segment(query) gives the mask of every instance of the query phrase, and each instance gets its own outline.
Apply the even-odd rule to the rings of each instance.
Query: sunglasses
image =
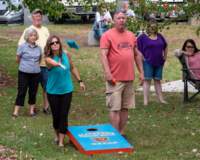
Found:
[[[186,46],[186,48],[194,48],[194,46]]]
[[[55,42],[51,42],[50,45],[59,44],[59,41],[53,41]]]

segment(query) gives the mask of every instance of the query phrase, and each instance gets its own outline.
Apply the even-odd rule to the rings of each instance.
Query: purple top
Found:
[[[149,38],[146,34],[143,34],[139,36],[137,40],[137,43],[139,51],[143,54],[145,60],[154,66],[162,66],[164,63],[165,62],[163,58],[163,53],[166,47],[167,47],[167,43],[163,36],[161,34],[157,34],[157,39],[153,40]]]

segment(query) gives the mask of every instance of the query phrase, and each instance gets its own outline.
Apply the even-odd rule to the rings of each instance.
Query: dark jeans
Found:
[[[99,23],[95,22],[93,26],[94,34],[95,39],[100,40],[101,37],[103,33],[107,31],[108,30],[108,26],[100,22]]]
[[[44,91],[46,91],[46,87],[48,78],[48,71],[47,67],[40,67],[41,70],[40,75],[39,82],[41,85]]]
[[[36,103],[36,97],[38,85],[40,73],[26,73],[19,71],[18,72],[18,92],[16,100],[15,105],[22,106],[24,106],[25,97],[28,89],[29,98],[28,101],[29,106],[30,105],[32,105]]]
[[[68,125],[68,115],[71,104],[72,96],[72,92],[69,93],[60,95],[51,94],[47,94],[48,98],[48,99],[52,113],[53,121],[53,125],[54,129],[58,131],[60,133],[66,134]]]

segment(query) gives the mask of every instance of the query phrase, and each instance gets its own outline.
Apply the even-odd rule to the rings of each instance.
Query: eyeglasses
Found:
[[[55,42],[51,42],[50,45],[59,44],[59,41],[53,41]]]
[[[186,46],[186,48],[194,48],[194,46]]]

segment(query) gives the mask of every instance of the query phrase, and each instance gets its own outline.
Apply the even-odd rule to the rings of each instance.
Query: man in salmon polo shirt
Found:
[[[132,32],[128,31],[125,27],[126,19],[126,15],[121,11],[117,11],[114,15],[114,27],[103,34],[100,40],[100,47],[101,51],[100,56],[101,62],[103,66],[106,82],[106,104],[109,109],[109,116],[111,124],[123,135],[125,134],[124,131],[128,118],[128,109],[135,108],[135,102],[133,85],[134,77],[134,63],[136,63],[137,68],[139,72],[139,77],[142,82],[144,78],[143,74],[142,61],[142,56],[136,47],[136,38]]]

